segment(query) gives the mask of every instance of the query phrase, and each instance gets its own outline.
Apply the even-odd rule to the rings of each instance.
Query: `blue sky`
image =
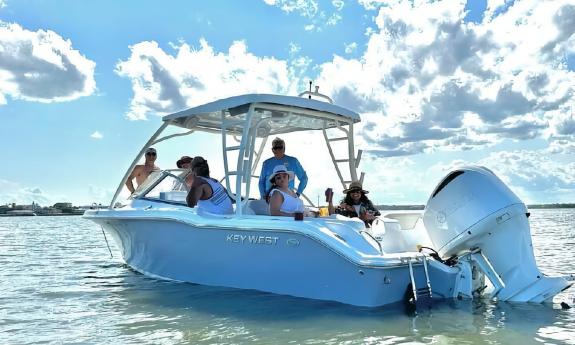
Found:
[[[169,1],[160,4],[150,1],[0,0],[0,142],[4,155],[0,171],[0,204],[37,202],[46,206],[63,200],[79,204],[108,203],[122,175],[149,136],[159,127],[162,115],[219,98],[251,92],[297,95],[311,79],[338,104],[359,112],[364,120],[356,129],[356,145],[365,151],[359,170],[366,172],[365,184],[375,202],[389,204],[425,203],[432,189],[451,168],[468,164],[483,164],[497,173],[526,203],[575,202],[575,1],[496,0],[474,1],[331,0]],[[325,178],[324,152],[309,151],[317,141],[288,137],[287,153],[298,156],[310,174],[309,196],[319,195],[329,184],[338,188],[332,176]],[[170,169],[181,154],[208,156],[217,168],[219,138],[201,138],[182,145],[159,147],[158,166]]]

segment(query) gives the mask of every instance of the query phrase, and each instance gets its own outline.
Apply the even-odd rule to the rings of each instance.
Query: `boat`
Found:
[[[294,96],[263,94],[247,94],[218,100],[164,116],[160,127],[144,145],[126,172],[108,208],[88,209],[83,217],[100,225],[113,237],[126,264],[137,271],[154,278],[259,291],[366,307],[378,307],[404,302],[412,305],[444,299],[490,297],[503,301],[547,303],[557,294],[573,285],[573,276],[548,277],[537,268],[533,252],[528,208],[493,172],[483,167],[473,166],[452,170],[437,184],[422,212],[391,213],[379,218],[367,229],[361,220],[334,215],[323,217],[305,217],[302,222],[290,217],[270,216],[265,201],[249,197],[268,137],[297,132],[322,134],[342,187],[346,188],[352,180],[364,180],[365,174],[357,172],[362,152],[354,147],[354,127],[361,121],[358,113],[334,104],[317,90]],[[234,202],[234,214],[218,216],[186,206],[186,191],[170,189],[176,183],[182,183],[186,172],[179,169],[156,170],[122,205],[117,200],[131,171],[148,148],[162,141],[199,132],[209,133],[221,140],[224,177],[222,181]],[[333,150],[335,143],[344,143],[345,150]],[[305,197],[310,208],[320,206]],[[163,134],[167,128],[175,129],[175,133]]]
[[[6,217],[13,216],[20,216],[18,217],[27,216],[37,216],[37,214],[32,210],[24,209],[20,209],[22,210],[15,210],[7,211],[6,213],[0,214],[0,216],[8,216]]]

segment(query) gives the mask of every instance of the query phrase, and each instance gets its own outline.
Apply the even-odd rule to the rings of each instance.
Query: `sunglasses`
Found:
[[[156,153],[154,152],[147,152],[146,155],[152,156],[156,156]]]
[[[287,177],[289,175],[286,173],[279,173],[273,178],[276,180],[282,179]]]
[[[280,150],[284,148],[284,146],[273,146],[272,149],[275,150]]]

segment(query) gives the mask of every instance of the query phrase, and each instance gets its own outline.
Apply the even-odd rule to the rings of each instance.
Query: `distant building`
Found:
[[[65,209],[71,209],[72,207],[72,203],[66,202],[60,202],[53,205],[53,208],[57,208],[62,210]]]
[[[62,214],[62,211],[59,209],[51,207],[46,207],[38,211],[40,215],[58,215]]]

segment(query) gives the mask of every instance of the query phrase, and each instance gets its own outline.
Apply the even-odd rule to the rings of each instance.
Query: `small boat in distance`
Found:
[[[5,217],[14,216],[21,216],[19,217],[26,216],[37,216],[37,215],[33,210],[23,209],[21,210],[15,210],[7,211],[6,213],[0,214],[0,216],[7,216]]]
[[[535,262],[526,206],[494,173],[484,167],[467,167],[450,172],[435,188],[423,212],[394,213],[377,220],[372,228],[365,228],[363,221],[336,215],[325,217],[307,217],[301,222],[289,217],[269,216],[266,202],[249,198],[260,159],[268,137],[296,132],[317,133],[323,136],[342,187],[346,188],[352,180],[363,180],[363,175],[356,172],[362,154],[354,148],[354,127],[361,119],[357,113],[330,103],[310,98],[263,94],[248,94],[215,101],[163,117],[163,124],[143,147],[122,179],[109,208],[87,210],[83,216],[101,225],[115,240],[126,263],[135,270],[152,277],[207,285],[249,289],[313,299],[334,301],[357,306],[378,307],[402,301],[415,302],[432,299],[472,298],[486,294],[504,301],[531,302],[550,301],[556,294],[572,285],[572,277],[548,277],[539,271]],[[225,185],[235,202],[234,215],[213,215],[185,205],[186,191],[171,190],[177,182],[182,183],[182,170],[174,169],[154,172],[130,198],[127,206],[116,205],[116,201],[131,171],[148,147],[165,140],[197,132],[212,133],[221,140]],[[179,129],[179,133],[160,136],[167,127]],[[332,150],[332,145],[345,142],[345,152]],[[316,206],[306,197],[309,207]],[[318,96],[317,90],[306,95]]]

